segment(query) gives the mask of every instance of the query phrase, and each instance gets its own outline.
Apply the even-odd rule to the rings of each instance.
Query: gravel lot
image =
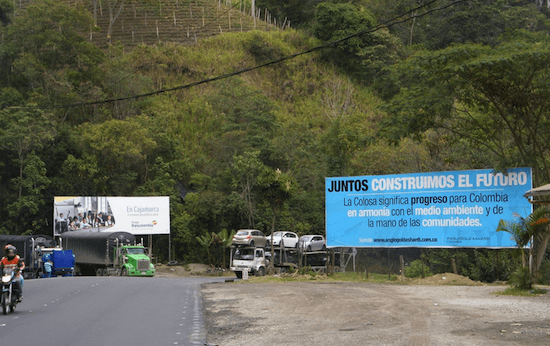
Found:
[[[208,344],[221,346],[238,345],[439,345],[550,345],[550,293],[534,297],[499,296],[493,293],[504,290],[506,286],[483,286],[452,274],[443,274],[432,278],[428,281],[411,284],[342,283],[323,280],[298,282],[254,283],[254,278],[246,282],[229,282],[204,285],[202,290],[208,334]]]

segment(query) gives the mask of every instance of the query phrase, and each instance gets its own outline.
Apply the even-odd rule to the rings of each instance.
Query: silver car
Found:
[[[245,230],[240,230],[234,235],[232,243],[236,245],[246,245],[252,247],[265,247],[267,238],[265,236],[261,231],[257,230],[243,229]]]
[[[307,251],[325,251],[326,249],[326,242],[323,236],[319,235],[305,235],[299,238],[299,246],[302,250]]]

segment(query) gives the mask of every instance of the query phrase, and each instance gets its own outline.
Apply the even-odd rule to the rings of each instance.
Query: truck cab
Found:
[[[140,245],[127,245],[125,246],[121,246],[116,249],[117,254],[115,255],[116,266],[120,271],[120,275],[125,276],[155,276],[155,269],[150,259],[147,255],[144,247]]]
[[[237,247],[232,251],[231,264],[231,270],[236,273],[237,278],[243,278],[243,272],[258,276],[264,276],[268,265],[269,261],[263,248],[247,247]]]

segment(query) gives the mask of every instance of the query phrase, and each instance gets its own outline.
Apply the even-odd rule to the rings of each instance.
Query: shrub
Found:
[[[531,289],[532,283],[530,272],[528,268],[521,267],[517,269],[510,275],[509,280],[509,282],[513,287],[521,289]]]
[[[415,277],[421,277],[423,272],[425,276],[430,276],[434,275],[432,274],[427,266],[422,266],[422,260],[418,259],[411,262],[410,265],[405,267],[405,276],[414,278]]]

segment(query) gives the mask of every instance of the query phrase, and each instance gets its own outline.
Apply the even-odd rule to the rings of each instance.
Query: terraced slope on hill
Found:
[[[139,44],[153,44],[159,42],[175,42],[183,44],[192,44],[203,38],[227,32],[249,31],[254,29],[269,30],[277,30],[277,26],[268,23],[252,16],[250,8],[245,8],[240,0],[64,0],[71,4],[79,4],[87,7],[93,15],[97,26],[94,31],[90,30],[89,39],[101,48],[106,48],[111,44],[122,44],[125,50],[130,50]],[[24,8],[33,0],[19,0],[17,7]]]

